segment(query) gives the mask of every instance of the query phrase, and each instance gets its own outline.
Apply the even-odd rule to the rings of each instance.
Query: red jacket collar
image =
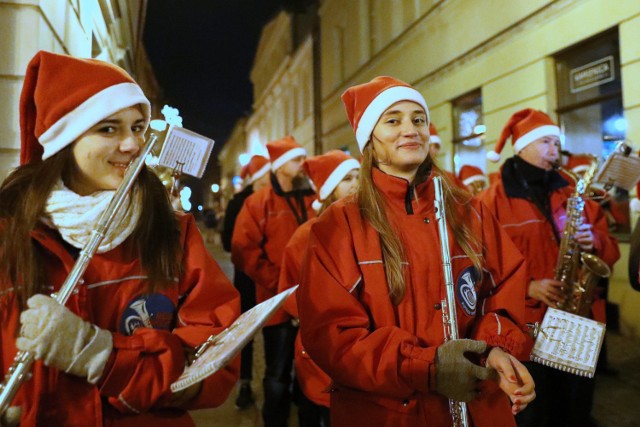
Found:
[[[401,212],[408,215],[419,214],[425,214],[433,209],[434,191],[432,181],[433,173],[430,173],[426,180],[416,185],[403,178],[393,176],[386,173],[375,167],[372,167],[372,177],[374,185],[383,196],[391,208],[396,212]]]

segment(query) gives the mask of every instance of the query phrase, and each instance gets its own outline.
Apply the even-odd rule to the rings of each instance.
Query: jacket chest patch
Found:
[[[126,308],[123,312],[120,322],[120,332],[124,335],[131,335],[139,327],[143,327],[166,330],[170,330],[172,325],[175,309],[174,305],[170,299],[165,295],[161,294],[152,294],[135,298],[127,304]]]
[[[473,266],[471,266],[462,271],[456,282],[456,297],[458,302],[468,316],[475,316],[476,312],[477,298],[475,287],[478,277],[476,270]]]

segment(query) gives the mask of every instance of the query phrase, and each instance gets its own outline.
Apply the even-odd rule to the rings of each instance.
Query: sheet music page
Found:
[[[296,290],[296,286],[280,293],[257,305],[244,313],[230,326],[215,337],[212,343],[191,365],[186,367],[183,373],[170,387],[174,393],[206,378],[222,368],[237,355],[292,293]]]
[[[605,331],[606,325],[583,317],[555,309],[549,308],[545,315],[531,355],[531,360],[564,371],[583,376],[593,377]]]
[[[182,166],[182,172],[200,179],[204,173],[206,166],[214,144],[213,140],[178,126],[172,125],[168,130],[162,150],[160,154],[158,162],[161,166],[176,169]]]
[[[640,157],[634,156],[625,156],[620,153],[612,153],[598,174],[594,182],[613,185],[624,189],[630,191],[640,178]]]

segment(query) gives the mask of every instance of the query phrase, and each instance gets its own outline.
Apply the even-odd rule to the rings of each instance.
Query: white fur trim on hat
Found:
[[[319,200],[322,201],[326,199],[334,190],[344,178],[351,170],[360,168],[360,164],[357,160],[353,159],[348,159],[344,161],[336,168],[333,171],[326,180],[322,186],[319,192]]]
[[[42,158],[44,161],[70,144],[97,123],[125,108],[140,104],[144,106],[144,117],[148,122],[150,115],[150,103],[138,85],[133,83],[121,83],[106,88],[92,96],[57,121],[42,134],[38,139],[44,150]]]
[[[632,211],[636,212],[640,212],[640,200],[637,198],[635,198],[630,201],[630,206]]]
[[[254,182],[263,176],[271,170],[271,165],[270,163],[266,163],[266,164],[252,175],[250,179],[250,183]]]
[[[485,176],[481,175],[475,175],[463,180],[463,182],[464,185],[469,185],[474,182],[479,181],[487,182],[487,178]]]
[[[423,107],[427,116],[427,122],[429,122],[429,112],[426,102],[421,94],[416,90],[410,87],[404,86],[394,86],[385,90],[375,97],[366,108],[358,123],[356,133],[356,138],[361,152],[369,140],[372,132],[379,119],[386,109],[397,102],[404,101],[411,101],[415,102]]]
[[[514,151],[516,154],[520,152],[526,146],[536,140],[546,136],[553,136],[560,137],[560,130],[558,126],[552,125],[545,125],[536,128],[525,134],[520,137],[514,144]]]
[[[496,161],[497,163],[500,159],[500,154],[493,150],[488,152],[487,152],[486,156],[488,160],[489,160],[495,163]]]
[[[429,144],[437,144],[442,145],[442,141],[440,137],[437,135],[430,135]]]
[[[276,159],[271,163],[271,168],[274,172],[278,169],[288,161],[299,156],[306,156],[307,154],[306,150],[302,147],[296,147],[286,152]]]

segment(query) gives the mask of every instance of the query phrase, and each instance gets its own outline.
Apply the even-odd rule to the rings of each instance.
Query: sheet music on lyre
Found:
[[[549,308],[544,316],[530,359],[535,362],[557,369],[574,374],[591,378],[594,376],[597,362],[605,333],[606,325],[602,323],[553,308]]]
[[[163,147],[158,160],[159,165],[175,169],[179,169],[181,173],[185,173],[194,177],[201,178],[204,173],[208,160],[215,142],[211,139],[176,125],[171,125],[167,133]]]
[[[269,319],[282,305],[289,296],[297,289],[297,285],[264,301],[241,315],[233,324],[216,336],[212,336],[197,353],[195,361],[185,369],[181,376],[171,385],[171,391],[176,392],[186,388],[212,375],[232,360],[263,326]]]
[[[599,171],[594,181],[609,186],[614,186],[630,191],[640,179],[640,157],[636,156],[627,156],[618,152],[614,152],[609,156],[604,164]]]

